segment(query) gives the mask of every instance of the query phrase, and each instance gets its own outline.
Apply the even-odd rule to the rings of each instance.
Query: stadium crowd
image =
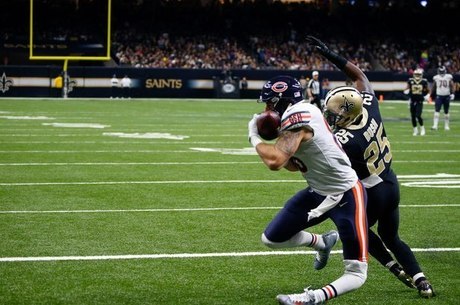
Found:
[[[157,38],[150,35],[139,35],[136,31],[117,34],[115,41],[116,57],[121,65],[127,65],[137,67],[164,68],[189,68],[196,69],[203,68],[226,69],[279,69],[302,70],[334,70],[335,68],[307,47],[306,43],[293,40],[282,42],[272,37],[261,37],[252,36],[246,41],[241,41],[231,38],[222,38],[214,36],[204,36],[186,37],[182,36],[172,37],[167,33],[159,34]],[[442,65],[446,66],[450,73],[458,73],[460,69],[460,48],[449,48],[437,45],[433,45],[426,48],[410,48],[389,39],[382,41],[373,39],[372,44],[361,44],[355,46],[344,41],[335,40],[330,42],[331,47],[352,59],[353,63],[365,71],[390,71],[400,73],[412,72],[415,68],[420,67],[426,69]]]
[[[407,73],[418,67],[434,71],[438,65],[445,65],[451,74],[460,73],[460,38],[456,33],[452,21],[460,14],[458,1],[428,1],[428,7],[422,7],[418,1],[407,0],[397,1],[315,1],[284,4],[279,1],[261,0],[164,0],[158,1],[136,0],[113,0],[112,11],[112,56],[117,64],[136,67],[168,68],[261,69],[334,70],[334,66],[325,61],[309,48],[303,38],[307,35],[314,35],[327,42],[329,46],[342,54],[364,71],[388,71]],[[103,30],[97,35],[95,29],[105,22],[96,15],[103,9],[94,6],[102,1],[55,1],[45,6],[43,37],[66,37],[65,30],[58,30],[62,25],[52,18],[45,18],[49,15],[58,16],[63,10],[60,6],[66,6],[66,13],[79,8],[82,12],[86,2],[87,22],[80,23],[70,19],[63,25],[76,27],[74,32],[87,39],[96,36],[105,37]],[[27,14],[23,14],[23,6],[29,1],[19,0],[11,4],[9,12],[0,14],[4,33],[0,38],[0,42],[26,45],[28,37]],[[0,49],[4,64],[12,63],[14,55]]]
[[[269,3],[265,1],[227,1],[222,5],[195,6],[178,1],[166,1],[153,6],[140,6],[138,12],[131,12],[132,19],[140,14],[151,15],[146,20],[133,22],[125,21],[123,25],[115,28],[114,43],[116,57],[120,64],[138,67],[178,68],[255,69],[332,70],[336,68],[309,49],[303,37],[308,34],[314,34],[327,41],[332,48],[349,58],[364,71],[387,71],[407,73],[418,67],[435,70],[438,65],[445,65],[450,73],[460,72],[460,40],[458,35],[451,35],[454,30],[448,23],[450,17],[459,7],[443,6],[427,9],[408,1],[402,1],[399,6],[359,6],[341,5],[335,8],[318,4],[327,2],[281,4],[277,2]],[[425,20],[433,20],[436,15],[444,16],[435,27]],[[414,25],[412,20],[422,20]]]

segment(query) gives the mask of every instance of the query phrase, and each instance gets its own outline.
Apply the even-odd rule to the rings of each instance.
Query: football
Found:
[[[279,130],[281,123],[281,119],[277,112],[270,110],[266,110],[260,114],[260,115],[257,119],[257,127],[259,135],[265,140],[272,140],[278,137]]]

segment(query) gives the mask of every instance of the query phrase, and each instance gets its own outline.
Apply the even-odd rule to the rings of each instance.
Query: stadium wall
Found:
[[[106,98],[111,95],[111,79],[114,74],[120,79],[126,75],[132,79],[131,97],[136,98],[243,98],[254,99],[258,97],[261,87],[266,80],[276,75],[283,74],[298,78],[311,75],[311,71],[285,70],[231,70],[231,82],[223,81],[224,77],[223,71],[208,69],[164,69],[89,67],[69,67],[70,87],[69,97],[85,97]],[[61,68],[57,66],[0,66],[0,97],[61,97],[61,90],[54,87],[54,80],[61,72]],[[389,72],[368,72],[367,75],[372,83],[377,95],[382,95],[386,99],[404,99],[403,91],[409,75]],[[345,85],[346,80],[343,73],[336,71],[320,71],[320,79],[329,78],[331,87]],[[248,90],[240,90],[239,80],[245,76],[248,81]],[[457,96],[460,86],[460,75],[454,75],[457,86]],[[432,76],[424,75],[431,81]]]

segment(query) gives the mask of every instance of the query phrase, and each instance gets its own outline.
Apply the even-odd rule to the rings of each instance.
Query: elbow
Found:
[[[273,171],[278,171],[282,168],[284,167],[284,162],[280,162],[279,160],[266,160],[265,163],[268,168]]]

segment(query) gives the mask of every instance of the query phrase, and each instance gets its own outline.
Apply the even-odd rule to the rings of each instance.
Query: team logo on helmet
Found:
[[[288,85],[287,83],[282,81],[277,81],[279,82],[274,83],[271,87],[272,90],[277,93],[281,93],[287,90],[288,89]]]
[[[346,97],[344,97],[344,101],[342,105],[340,107],[343,111],[347,113],[352,109],[354,108],[354,103],[350,102]]]

